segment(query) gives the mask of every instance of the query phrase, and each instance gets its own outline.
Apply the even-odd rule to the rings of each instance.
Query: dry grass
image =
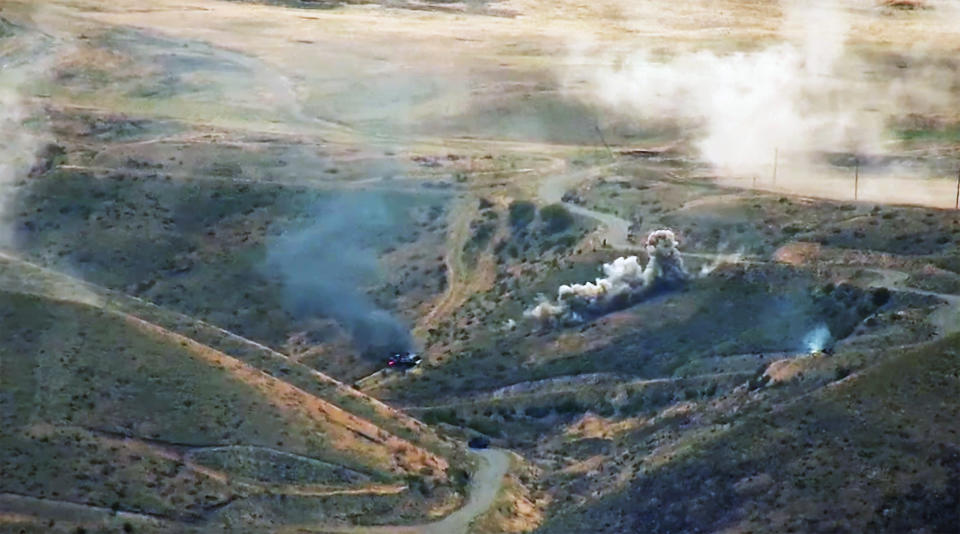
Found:
[[[636,418],[615,419],[607,418],[588,413],[584,415],[566,428],[565,434],[575,439],[613,439],[622,434],[633,431],[645,425],[646,421]]]
[[[550,501],[545,495],[532,492],[529,487],[529,481],[538,477],[537,470],[518,456],[512,456],[510,469],[505,478],[503,485],[489,511],[477,519],[469,528],[470,534],[517,533],[534,531],[543,521],[545,508]]]
[[[317,432],[323,435],[326,444],[336,450],[344,457],[379,470],[396,474],[417,473],[426,470],[442,480],[446,478],[447,461],[386,432],[367,421],[361,419],[332,404],[312,396],[298,388],[264,373],[236,359],[184,337],[132,316],[127,316],[126,321],[162,342],[181,345],[187,353],[213,367],[222,370],[260,395],[286,417],[311,422]]]

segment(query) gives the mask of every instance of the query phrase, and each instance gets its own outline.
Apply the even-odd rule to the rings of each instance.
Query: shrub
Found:
[[[451,409],[439,409],[441,410],[430,411],[425,413],[422,418],[425,423],[430,424],[444,423],[456,426],[460,424],[461,422],[455,411]]]
[[[509,220],[512,227],[517,229],[525,227],[531,223],[536,216],[536,207],[534,203],[529,201],[518,201],[512,201],[509,207]]]
[[[877,307],[881,307],[888,303],[891,297],[891,293],[888,288],[882,287],[873,290],[872,295],[872,300],[873,304]]]
[[[500,437],[501,433],[500,426],[495,422],[489,419],[477,417],[470,420],[466,425],[483,434],[493,437]]]
[[[838,381],[842,380],[851,374],[852,370],[848,367],[844,366],[839,366],[835,371],[835,380]]]
[[[461,468],[455,468],[450,471],[450,478],[454,486],[459,489],[462,490],[466,488],[468,484],[470,478],[469,473],[465,470]]]
[[[484,222],[476,225],[473,229],[473,233],[469,241],[465,245],[465,249],[472,247],[479,249],[484,248],[495,232],[497,226],[493,223]]]
[[[541,406],[530,406],[524,409],[524,415],[528,417],[535,418],[541,418],[545,417],[549,414],[551,410],[547,407]]]
[[[573,224],[574,220],[572,215],[566,207],[561,204],[552,204],[543,208],[540,212],[541,219],[544,223],[546,231],[550,233],[557,233],[565,230]]]
[[[575,400],[571,399],[565,399],[555,407],[556,412],[560,414],[565,414],[578,413],[586,410],[578,404]]]

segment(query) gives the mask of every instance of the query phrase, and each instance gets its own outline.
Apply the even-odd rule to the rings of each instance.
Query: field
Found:
[[[960,521],[960,219],[958,215],[960,11],[948,1],[546,2],[541,0],[333,2],[214,0],[9,0],[0,7],[0,301],[0,532],[544,532],[803,532],[952,532]],[[600,268],[629,255],[656,264],[646,236],[665,227],[673,231],[687,279],[582,305],[558,287],[616,278]],[[388,355],[419,352],[424,362],[408,372],[384,369]],[[541,301],[559,306],[550,318],[531,313]],[[487,451],[469,451],[468,440],[489,439]]]

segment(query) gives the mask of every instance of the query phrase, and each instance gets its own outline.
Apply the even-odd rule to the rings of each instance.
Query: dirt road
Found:
[[[944,337],[948,335],[960,332],[960,295],[943,293],[918,289],[906,286],[905,282],[909,279],[909,275],[901,271],[886,269],[871,269],[871,271],[878,274],[882,278],[873,286],[878,287],[884,287],[890,290],[938,298],[944,301],[944,305],[940,306],[930,317],[932,324],[938,328],[939,337]]]
[[[310,532],[366,534],[465,534],[473,521],[491,507],[502,485],[503,478],[509,467],[509,456],[505,451],[496,449],[471,451],[478,461],[479,467],[470,480],[467,502],[463,507],[443,519],[436,522],[419,525],[399,526],[353,527],[313,529],[300,529],[295,532]]]

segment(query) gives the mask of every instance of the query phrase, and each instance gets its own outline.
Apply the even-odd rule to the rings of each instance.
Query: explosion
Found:
[[[650,233],[645,242],[649,259],[645,267],[641,266],[637,256],[621,257],[601,266],[605,277],[581,284],[561,285],[558,289],[556,303],[545,299],[524,313],[524,317],[544,322],[559,320],[566,322],[579,322],[587,315],[595,316],[636,303],[657,289],[676,287],[689,278],[678,249],[678,240],[672,230],[662,229]]]

